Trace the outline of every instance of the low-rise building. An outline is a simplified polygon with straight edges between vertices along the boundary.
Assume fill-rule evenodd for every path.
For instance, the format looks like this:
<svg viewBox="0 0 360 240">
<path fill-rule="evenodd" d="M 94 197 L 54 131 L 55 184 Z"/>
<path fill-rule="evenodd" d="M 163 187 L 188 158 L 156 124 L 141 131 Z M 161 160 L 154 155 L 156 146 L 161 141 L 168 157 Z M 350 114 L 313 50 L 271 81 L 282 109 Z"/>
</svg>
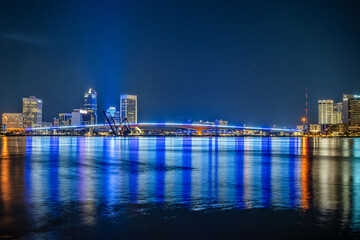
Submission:
<svg viewBox="0 0 360 240">
<path fill-rule="evenodd" d="M 297 125 L 296 128 L 298 130 L 304 131 L 304 125 Z"/>
<path fill-rule="evenodd" d="M 227 126 L 228 125 L 228 121 L 220 119 L 216 119 L 215 122 L 216 125 L 220 125 Z"/>
<path fill-rule="evenodd" d="M 59 125 L 57 126 L 71 126 L 72 124 L 71 125 L 72 118 L 72 114 L 70 113 L 59 113 L 58 116 Z"/>
<path fill-rule="evenodd" d="M 319 124 L 308 124 L 306 125 L 305 126 L 305 131 L 306 133 L 315 134 L 320 134 L 321 130 L 321 125 Z"/>
<path fill-rule="evenodd" d="M 59 125 L 59 119 L 58 118 L 54 118 L 53 122 L 53 126 L 54 126 L 58 127 Z"/>
<path fill-rule="evenodd" d="M 194 121 L 193 124 L 198 124 L 211 125 L 215 125 L 215 122 L 204 121 L 200 120 L 201 121 Z"/>
<path fill-rule="evenodd" d="M 42 127 L 51 127 L 54 125 L 50 122 L 42 122 L 41 128 Z"/>
<path fill-rule="evenodd" d="M 4 134 L 6 131 L 6 125 L 4 124 L 0 124 L 0 134 Z"/>
<path fill-rule="evenodd" d="M 324 132 L 324 134 L 332 136 L 341 136 L 345 135 L 348 131 L 348 125 L 346 124 L 330 124 L 332 125 L 328 125 Z"/>
<path fill-rule="evenodd" d="M 107 116 L 109 116 L 109 115 L 114 119 L 115 123 L 115 124 L 119 124 L 120 122 L 120 111 L 118 107 L 109 107 L 106 111 Z"/>
<path fill-rule="evenodd" d="M 2 124 L 6 125 L 6 127 L 8 130 L 11 129 L 18 129 L 23 128 L 23 114 L 21 113 L 3 113 L 2 116 Z"/>
<path fill-rule="evenodd" d="M 96 122 L 94 111 L 90 110 L 76 109 L 74 109 L 72 113 L 72 117 L 71 124 L 72 126 L 83 125 L 95 124 L 95 120 Z"/>
</svg>

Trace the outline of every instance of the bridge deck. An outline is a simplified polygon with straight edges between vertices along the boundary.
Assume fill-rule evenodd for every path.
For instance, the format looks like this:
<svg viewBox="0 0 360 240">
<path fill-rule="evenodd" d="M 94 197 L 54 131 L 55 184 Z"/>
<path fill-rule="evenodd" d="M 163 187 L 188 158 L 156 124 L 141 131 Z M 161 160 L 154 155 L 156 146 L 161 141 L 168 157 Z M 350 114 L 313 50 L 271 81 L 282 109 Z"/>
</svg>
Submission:
<svg viewBox="0 0 360 240">
<path fill-rule="evenodd" d="M 244 126 L 236 125 L 215 125 L 199 124 L 177 123 L 138 123 L 134 124 L 130 124 L 130 128 L 136 128 L 134 127 L 145 128 L 165 128 L 186 129 L 190 129 L 199 131 L 206 130 L 222 129 L 235 130 L 252 130 L 259 131 L 280 132 L 300 132 L 302 131 L 297 129 L 283 128 L 259 127 Z M 30 131 L 53 130 L 59 130 L 74 129 L 93 128 L 97 128 L 108 127 L 108 124 L 95 124 L 91 125 L 87 125 L 65 126 L 44 127 L 32 128 L 28 128 L 24 131 Z"/>
</svg>

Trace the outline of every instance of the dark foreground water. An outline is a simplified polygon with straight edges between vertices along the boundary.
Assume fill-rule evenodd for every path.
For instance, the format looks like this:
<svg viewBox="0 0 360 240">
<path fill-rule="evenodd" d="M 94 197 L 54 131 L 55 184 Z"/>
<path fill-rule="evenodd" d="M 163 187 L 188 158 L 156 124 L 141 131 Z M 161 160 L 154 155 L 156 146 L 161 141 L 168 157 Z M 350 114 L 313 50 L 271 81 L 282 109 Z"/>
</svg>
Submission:
<svg viewBox="0 0 360 240">
<path fill-rule="evenodd" d="M 222 238 L 251 239 L 265 238 L 296 239 L 311 238 L 315 239 L 360 238 L 360 139 L 342 138 L 192 138 L 111 138 L 59 137 L 2 137 L 0 143 L 0 238 L 49 239 L 75 238 L 80 239 L 106 239 L 111 238 L 134 239 L 218 239 Z"/>
</svg>

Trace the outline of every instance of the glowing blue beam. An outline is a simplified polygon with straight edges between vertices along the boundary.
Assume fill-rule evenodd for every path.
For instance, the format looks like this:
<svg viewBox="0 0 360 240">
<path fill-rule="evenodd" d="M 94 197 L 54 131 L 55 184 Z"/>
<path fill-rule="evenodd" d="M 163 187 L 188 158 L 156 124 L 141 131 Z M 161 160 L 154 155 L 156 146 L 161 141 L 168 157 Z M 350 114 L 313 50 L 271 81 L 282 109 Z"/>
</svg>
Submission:
<svg viewBox="0 0 360 240">
<path fill-rule="evenodd" d="M 193 129 L 195 130 L 199 128 L 205 128 L 200 130 L 219 129 L 223 129 L 246 130 L 267 131 L 278 132 L 301 132 L 301 130 L 296 129 L 282 128 L 260 127 L 254 127 L 235 125 L 234 126 L 228 125 L 216 125 L 200 124 L 178 123 L 138 123 L 136 124 L 130 124 L 130 127 L 169 127 L 178 128 Z M 26 131 L 30 131 L 53 130 L 79 129 L 88 128 L 93 128 L 108 127 L 108 124 L 94 124 L 90 125 L 85 125 L 63 126 L 45 127 L 31 128 L 27 128 Z"/>
</svg>

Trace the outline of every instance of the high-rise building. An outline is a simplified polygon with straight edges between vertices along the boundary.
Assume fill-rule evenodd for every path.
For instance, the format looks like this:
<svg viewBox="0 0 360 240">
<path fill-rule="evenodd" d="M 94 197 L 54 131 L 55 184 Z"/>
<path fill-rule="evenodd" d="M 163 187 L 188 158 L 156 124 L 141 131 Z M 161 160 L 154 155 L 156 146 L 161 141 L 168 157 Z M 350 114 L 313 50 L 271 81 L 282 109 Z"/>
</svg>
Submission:
<svg viewBox="0 0 360 240">
<path fill-rule="evenodd" d="M 25 128 L 30 127 L 41 127 L 42 121 L 42 100 L 39 99 L 33 96 L 28 97 L 30 98 L 23 98 L 23 125 Z"/>
<path fill-rule="evenodd" d="M 137 95 L 121 95 L 120 98 L 120 118 L 122 121 L 125 117 L 131 123 L 137 123 Z"/>
<path fill-rule="evenodd" d="M 23 128 L 23 114 L 21 113 L 3 113 L 2 116 L 2 124 L 6 125 L 7 130 L 8 129 L 12 129 L 17 128 L 15 129 L 22 128 Z"/>
<path fill-rule="evenodd" d="M 94 112 L 92 110 L 74 109 L 72 113 L 71 124 L 73 126 L 82 125 L 86 125 L 95 124 Z"/>
<path fill-rule="evenodd" d="M 348 125 L 349 132 L 350 131 L 360 131 L 360 95 L 344 94 L 343 97 L 343 123 Z"/>
<path fill-rule="evenodd" d="M 59 126 L 71 126 L 71 124 L 72 114 L 70 113 L 59 113 L 58 116 L 58 122 Z"/>
<path fill-rule="evenodd" d="M 333 124 L 334 120 L 334 101 L 332 100 L 318 100 L 318 123 L 321 124 Z"/>
<path fill-rule="evenodd" d="M 88 92 L 84 94 L 84 109 L 86 110 L 90 110 L 92 111 L 94 115 L 95 123 L 97 123 L 97 94 L 91 87 Z"/>
<path fill-rule="evenodd" d="M 341 124 L 343 122 L 342 119 L 343 113 L 342 115 L 343 110 L 343 106 L 342 102 L 338 102 L 340 103 L 334 103 L 334 111 L 333 109 L 334 115 L 333 124 Z"/>
<path fill-rule="evenodd" d="M 106 114 L 111 116 L 114 119 L 115 123 L 115 124 L 119 124 L 120 122 L 120 112 L 118 107 L 110 107 L 106 110 Z"/>
</svg>

